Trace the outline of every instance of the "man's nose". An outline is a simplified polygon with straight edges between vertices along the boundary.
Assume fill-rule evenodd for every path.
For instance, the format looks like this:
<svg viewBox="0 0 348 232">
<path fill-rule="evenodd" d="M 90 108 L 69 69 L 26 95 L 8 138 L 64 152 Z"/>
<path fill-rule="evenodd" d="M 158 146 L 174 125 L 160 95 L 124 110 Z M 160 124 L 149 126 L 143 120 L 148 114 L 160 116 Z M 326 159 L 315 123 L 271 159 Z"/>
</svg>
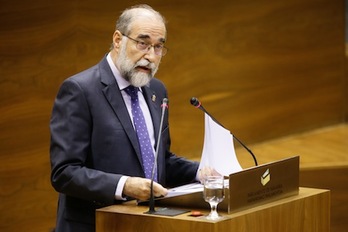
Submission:
<svg viewBox="0 0 348 232">
<path fill-rule="evenodd" d="M 148 60 L 153 63 L 156 60 L 157 56 L 155 53 L 154 46 L 150 46 L 146 52 L 145 53 L 144 58 Z"/>
</svg>

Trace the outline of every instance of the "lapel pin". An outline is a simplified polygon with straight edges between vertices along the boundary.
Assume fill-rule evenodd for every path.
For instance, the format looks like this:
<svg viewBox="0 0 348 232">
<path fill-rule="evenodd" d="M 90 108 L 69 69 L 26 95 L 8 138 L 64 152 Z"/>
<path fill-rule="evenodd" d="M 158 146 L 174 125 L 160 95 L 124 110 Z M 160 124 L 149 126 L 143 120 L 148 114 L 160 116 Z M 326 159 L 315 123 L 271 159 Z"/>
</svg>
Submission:
<svg viewBox="0 0 348 232">
<path fill-rule="evenodd" d="M 154 103 L 156 100 L 156 95 L 153 94 L 151 98 Z"/>
</svg>

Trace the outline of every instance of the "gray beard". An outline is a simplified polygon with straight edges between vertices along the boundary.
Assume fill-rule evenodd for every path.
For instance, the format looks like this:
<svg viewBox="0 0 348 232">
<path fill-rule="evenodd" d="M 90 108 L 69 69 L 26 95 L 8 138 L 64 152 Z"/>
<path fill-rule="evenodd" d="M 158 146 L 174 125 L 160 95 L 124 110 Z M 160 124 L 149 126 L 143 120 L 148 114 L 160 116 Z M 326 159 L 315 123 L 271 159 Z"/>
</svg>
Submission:
<svg viewBox="0 0 348 232">
<path fill-rule="evenodd" d="M 136 87 L 141 87 L 147 85 L 149 85 L 149 83 L 153 77 L 152 78 L 151 74 L 148 74 L 140 72 L 132 71 L 129 78 L 127 78 L 131 85 L 135 86 Z"/>
<path fill-rule="evenodd" d="M 158 69 L 158 66 L 144 59 L 142 59 L 135 63 L 130 60 L 127 56 L 126 51 L 126 41 L 124 40 L 123 39 L 121 49 L 118 57 L 116 61 L 116 64 L 123 78 L 124 78 L 131 83 L 130 84 L 136 87 L 140 87 L 148 85 L 151 80 L 154 76 Z M 150 68 L 151 72 L 149 73 L 140 72 L 135 69 L 138 66 L 145 66 L 149 68 Z"/>
</svg>

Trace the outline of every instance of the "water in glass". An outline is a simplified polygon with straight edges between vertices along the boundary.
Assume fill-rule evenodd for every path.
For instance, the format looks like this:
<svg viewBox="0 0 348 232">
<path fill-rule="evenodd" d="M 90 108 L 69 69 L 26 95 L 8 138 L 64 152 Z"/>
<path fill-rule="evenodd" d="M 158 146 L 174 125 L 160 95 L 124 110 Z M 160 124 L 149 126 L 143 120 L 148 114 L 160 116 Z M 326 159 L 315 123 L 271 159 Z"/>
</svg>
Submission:
<svg viewBox="0 0 348 232">
<path fill-rule="evenodd" d="M 222 176 L 209 176 L 205 178 L 204 183 L 204 193 L 203 191 L 204 200 L 210 204 L 211 210 L 210 214 L 207 217 L 207 219 L 212 220 L 216 220 L 220 218 L 220 217 L 217 212 L 217 205 L 224 200 L 224 177 Z"/>
</svg>

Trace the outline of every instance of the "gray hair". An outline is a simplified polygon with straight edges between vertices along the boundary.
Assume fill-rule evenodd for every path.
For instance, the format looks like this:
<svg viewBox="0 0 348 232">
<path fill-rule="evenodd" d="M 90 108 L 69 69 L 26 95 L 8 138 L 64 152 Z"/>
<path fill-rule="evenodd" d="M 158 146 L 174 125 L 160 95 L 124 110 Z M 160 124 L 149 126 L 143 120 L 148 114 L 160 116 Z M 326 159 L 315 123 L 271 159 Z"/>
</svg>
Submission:
<svg viewBox="0 0 348 232">
<path fill-rule="evenodd" d="M 127 35 L 129 34 L 131 29 L 131 25 L 139 10 L 147 10 L 153 13 L 156 18 L 162 21 L 164 25 L 166 24 L 166 20 L 165 19 L 159 12 L 154 10 L 153 8 L 148 5 L 144 4 L 139 4 L 141 5 L 136 5 L 131 7 L 124 10 L 118 19 L 116 23 L 116 30 L 119 30 L 122 34 Z M 114 44 L 112 43 L 110 47 L 110 51 L 114 48 Z"/>
<path fill-rule="evenodd" d="M 166 24 L 165 18 L 157 11 L 156 11 L 151 7 L 150 6 L 145 4 L 140 4 L 142 5 L 136 5 L 126 9 L 127 10 L 124 10 L 119 18 L 116 23 L 116 30 L 118 30 L 122 33 L 126 35 L 128 35 L 131 29 L 131 24 L 133 21 L 135 17 L 137 17 L 138 13 L 137 15 L 138 10 L 146 10 L 152 12 L 156 18 L 160 20 L 165 24 Z"/>
</svg>

